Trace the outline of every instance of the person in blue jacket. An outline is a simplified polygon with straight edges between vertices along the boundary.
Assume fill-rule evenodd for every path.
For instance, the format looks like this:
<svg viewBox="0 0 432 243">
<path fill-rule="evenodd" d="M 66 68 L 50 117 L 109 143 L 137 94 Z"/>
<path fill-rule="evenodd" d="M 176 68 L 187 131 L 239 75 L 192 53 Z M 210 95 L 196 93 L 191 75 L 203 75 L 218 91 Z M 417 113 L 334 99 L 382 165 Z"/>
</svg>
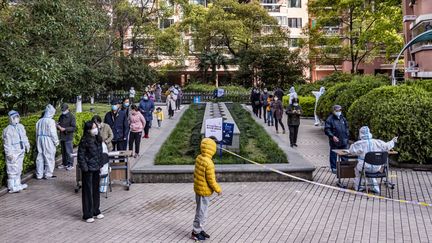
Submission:
<svg viewBox="0 0 432 243">
<path fill-rule="evenodd" d="M 333 105 L 333 113 L 326 119 L 325 126 L 325 134 L 329 137 L 330 151 L 330 165 L 332 173 L 336 174 L 336 164 L 337 154 L 332 151 L 334 149 L 348 149 L 349 129 L 347 120 L 342 114 L 342 107 L 339 105 Z"/>
<path fill-rule="evenodd" d="M 119 105 L 117 104 L 113 104 L 110 112 L 106 113 L 104 120 L 104 123 L 109 125 L 111 127 L 114 137 L 112 141 L 113 149 L 113 151 L 126 150 L 127 141 L 129 132 L 129 125 L 126 113 L 125 111 L 119 109 Z"/>
<path fill-rule="evenodd" d="M 153 112 L 155 108 L 154 103 L 153 101 L 149 99 L 149 97 L 147 93 L 145 93 L 141 101 L 140 100 L 139 109 L 140 111 L 144 117 L 146 121 L 146 124 L 144 128 L 144 134 L 143 138 L 149 138 L 149 129 L 151 128 L 151 124 L 153 119 Z"/>
</svg>

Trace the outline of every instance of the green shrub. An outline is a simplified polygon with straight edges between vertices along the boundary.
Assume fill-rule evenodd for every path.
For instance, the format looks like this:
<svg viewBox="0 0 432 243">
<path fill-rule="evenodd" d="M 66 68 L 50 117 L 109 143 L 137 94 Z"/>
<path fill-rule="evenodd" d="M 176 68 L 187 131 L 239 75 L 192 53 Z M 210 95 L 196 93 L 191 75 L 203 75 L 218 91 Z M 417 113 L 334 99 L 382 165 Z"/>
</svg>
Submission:
<svg viewBox="0 0 432 243">
<path fill-rule="evenodd" d="M 322 85 L 318 83 L 307 83 L 309 84 L 304 84 L 295 86 L 296 91 L 299 96 L 309 96 L 314 97 L 312 91 L 319 91 L 320 89 L 323 85 Z M 326 87 L 326 89 L 328 88 L 330 87 Z"/>
<path fill-rule="evenodd" d="M 302 96 L 298 96 L 299 100 L 299 103 L 303 111 L 303 117 L 313 117 L 314 115 L 315 97 Z M 282 102 L 284 109 L 287 109 L 289 102 L 289 95 L 284 95 L 282 98 Z"/>
<path fill-rule="evenodd" d="M 348 119 L 350 123 L 350 130 L 357 136 L 359 127 L 366 125 L 369 126 L 374 137 L 385 140 L 389 140 L 395 136 L 399 136 L 399 140 L 396 148 L 399 152 L 399 161 L 412 162 L 421 164 L 426 163 L 432 163 L 432 142 L 431 138 L 432 134 L 432 99 L 429 93 L 417 87 L 403 85 L 401 86 L 388 86 L 377 88 L 363 96 L 353 103 L 348 113 Z"/>
<path fill-rule="evenodd" d="M 299 102 L 303 112 L 303 117 L 314 117 L 314 113 L 315 101 L 316 100 L 315 97 L 307 97 L 299 96 Z"/>
<path fill-rule="evenodd" d="M 183 90 L 185 92 L 207 92 L 211 93 L 217 88 L 213 85 L 203 84 L 192 83 L 184 87 Z M 247 89 L 241 86 L 227 85 L 229 86 L 222 86 L 218 87 L 221 88 L 225 90 L 228 93 L 232 92 L 233 93 L 250 93 L 250 90 Z"/>
<path fill-rule="evenodd" d="M 36 142 L 36 128 L 35 126 L 40 116 L 38 115 L 31 115 L 33 116 L 22 117 L 21 122 L 24 126 L 31 145 L 31 153 L 26 155 L 24 161 L 23 168 L 23 172 L 25 173 L 35 168 L 35 160 L 37 155 Z M 76 115 L 77 130 L 74 135 L 74 146 L 78 145 L 83 133 L 83 126 L 84 122 L 90 120 L 94 114 L 86 112 L 84 113 L 80 113 Z M 6 171 L 6 167 L 4 154 L 3 142 L 1 138 L 0 142 L 0 146 L 3 152 L 0 155 L 0 184 L 4 184 L 7 176 Z M 0 117 L 0 134 L 2 134 L 5 127 L 9 124 L 8 117 Z M 57 121 L 58 117 L 57 115 L 54 119 Z M 57 149 L 60 150 L 59 146 Z"/>
<path fill-rule="evenodd" d="M 366 76 L 357 76 L 353 77 L 353 81 L 345 83 L 336 84 L 325 92 L 321 97 L 318 104 L 317 111 L 318 116 L 324 119 L 332 112 L 332 105 L 338 104 L 342 106 L 345 112 L 349 110 L 349 108 L 354 101 L 365 94 L 374 89 L 384 85 L 389 84 L 388 79 L 381 76 L 376 77 L 374 76 L 364 75 Z"/>
<path fill-rule="evenodd" d="M 410 86 L 413 86 L 421 88 L 429 92 L 432 92 L 432 80 L 409 80 L 405 82 L 407 83 L 406 84 Z"/>
</svg>

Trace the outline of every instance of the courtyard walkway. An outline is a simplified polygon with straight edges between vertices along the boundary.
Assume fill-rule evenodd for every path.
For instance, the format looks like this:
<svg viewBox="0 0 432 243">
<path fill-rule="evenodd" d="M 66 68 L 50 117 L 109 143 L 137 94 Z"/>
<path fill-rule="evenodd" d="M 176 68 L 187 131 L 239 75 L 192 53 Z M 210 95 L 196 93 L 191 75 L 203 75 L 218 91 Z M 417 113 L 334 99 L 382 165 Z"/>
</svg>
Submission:
<svg viewBox="0 0 432 243">
<path fill-rule="evenodd" d="M 432 208 L 365 198 L 300 182 L 256 182 L 252 183 L 222 183 L 223 196 L 212 198 L 206 230 L 211 236 L 210 242 L 381 242 L 431 242 Z M 89 225 L 81 220 L 81 195 L 74 193 L 75 178 L 73 172 L 57 171 L 58 180 L 38 181 L 32 179 L 29 183 L 29 189 L 21 193 L 0 197 L 0 242 L 7 242 L 193 242 L 189 239 L 195 210 L 193 184 L 133 184 L 130 191 L 126 191 L 120 186 L 115 186 L 107 199 L 101 196 L 101 208 L 106 218 Z M 313 126 L 312 120 L 302 120 L 297 151 L 317 167 L 313 180 L 326 184 L 335 185 L 336 180 L 327 167 L 328 153 L 327 141 L 320 128 Z M 431 202 L 432 188 L 432 173 L 408 170 L 394 170 L 393 178 L 397 183 L 394 196 L 401 199 Z M 288 134 L 275 134 L 271 128 L 267 128 L 270 134 L 288 140 Z"/>
</svg>

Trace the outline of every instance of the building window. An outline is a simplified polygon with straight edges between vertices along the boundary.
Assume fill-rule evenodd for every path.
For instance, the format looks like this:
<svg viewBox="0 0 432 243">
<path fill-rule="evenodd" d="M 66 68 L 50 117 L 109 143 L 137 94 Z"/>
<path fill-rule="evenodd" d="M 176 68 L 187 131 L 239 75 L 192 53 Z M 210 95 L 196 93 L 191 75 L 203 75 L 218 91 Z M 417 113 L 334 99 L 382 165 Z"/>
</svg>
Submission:
<svg viewBox="0 0 432 243">
<path fill-rule="evenodd" d="M 162 29 L 169 28 L 173 23 L 174 25 L 174 20 L 172 19 L 162 19 L 164 20 L 160 20 L 160 27 L 159 25 L 160 29 Z"/>
<path fill-rule="evenodd" d="M 293 47 L 294 48 L 299 47 L 299 38 L 289 38 L 289 47 Z"/>
<path fill-rule="evenodd" d="M 277 20 L 278 24 L 278 25 L 283 26 L 287 26 L 288 22 L 287 24 L 287 20 L 288 20 L 286 16 L 275 16 L 273 17 Z"/>
<path fill-rule="evenodd" d="M 302 18 L 288 18 L 288 26 L 291 28 L 302 28 Z"/>
<path fill-rule="evenodd" d="M 207 1 L 205 0 L 191 0 L 191 3 L 194 4 L 200 5 L 207 6 Z"/>
<path fill-rule="evenodd" d="M 269 12 L 280 12 L 280 7 L 282 6 L 278 5 L 264 5 L 263 7 Z"/>
<path fill-rule="evenodd" d="M 280 0 L 261 0 L 261 4 L 278 4 L 278 1 Z"/>
<path fill-rule="evenodd" d="M 288 0 L 288 7 L 291 8 L 301 8 L 301 0 Z"/>
</svg>

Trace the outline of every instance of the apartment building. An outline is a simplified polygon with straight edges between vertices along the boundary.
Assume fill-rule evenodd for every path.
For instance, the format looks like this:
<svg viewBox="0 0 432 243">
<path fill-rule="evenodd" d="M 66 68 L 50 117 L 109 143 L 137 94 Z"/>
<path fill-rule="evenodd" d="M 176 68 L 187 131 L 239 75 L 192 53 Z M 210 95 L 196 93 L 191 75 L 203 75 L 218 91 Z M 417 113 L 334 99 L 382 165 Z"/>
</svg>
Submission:
<svg viewBox="0 0 432 243">
<path fill-rule="evenodd" d="M 304 38 L 302 33 L 302 29 L 308 24 L 307 0 L 261 0 L 261 5 L 268 11 L 269 15 L 275 18 L 280 26 L 288 31 L 290 37 L 289 44 L 290 48 L 296 48 L 299 46 L 299 42 L 300 38 Z"/>
<path fill-rule="evenodd" d="M 425 31 L 432 30 L 432 0 L 403 0 L 402 4 L 404 19 L 404 25 L 403 23 L 404 31 L 405 43 L 407 43 L 414 38 Z M 405 78 L 432 78 L 432 41 L 424 41 L 415 44 L 406 51 L 404 56 L 405 60 Z"/>
</svg>

